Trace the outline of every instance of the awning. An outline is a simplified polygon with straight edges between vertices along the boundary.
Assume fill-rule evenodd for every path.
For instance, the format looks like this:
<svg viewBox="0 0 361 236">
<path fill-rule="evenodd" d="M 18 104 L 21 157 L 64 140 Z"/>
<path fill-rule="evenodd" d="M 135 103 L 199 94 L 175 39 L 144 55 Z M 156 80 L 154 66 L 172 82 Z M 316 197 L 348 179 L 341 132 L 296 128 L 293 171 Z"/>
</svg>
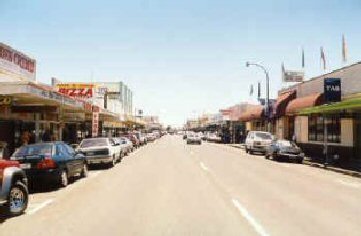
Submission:
<svg viewBox="0 0 361 236">
<path fill-rule="evenodd" d="M 61 105 L 65 108 L 76 110 L 83 110 L 83 102 L 74 99 L 54 91 L 52 87 L 47 85 L 37 84 L 30 82 L 0 82 L 0 94 L 2 95 L 16 97 L 16 105 L 35 105 L 33 104 L 48 106 L 57 106 Z"/>
<path fill-rule="evenodd" d="M 290 91 L 280 94 L 277 99 L 273 109 L 273 116 L 277 117 L 284 116 L 286 112 L 286 108 L 290 101 L 296 98 L 296 91 L 292 90 L 294 91 Z"/>
<path fill-rule="evenodd" d="M 240 116 L 240 121 L 244 121 L 245 122 L 250 121 L 256 119 L 261 119 L 263 117 L 264 113 L 264 107 L 262 106 L 259 106 L 252 108 L 247 111 Z"/>
<path fill-rule="evenodd" d="M 319 93 L 315 93 L 304 97 L 297 98 L 291 101 L 287 106 L 286 110 L 286 114 L 296 114 L 302 109 L 316 106 L 321 105 L 323 102 L 323 94 Z"/>
<path fill-rule="evenodd" d="M 318 106 L 303 109 L 298 113 L 304 115 L 319 113 L 331 113 L 335 112 L 339 113 L 341 110 L 360 109 L 361 109 L 361 97 L 356 97 L 352 98 L 346 99 L 340 102 Z"/>
</svg>

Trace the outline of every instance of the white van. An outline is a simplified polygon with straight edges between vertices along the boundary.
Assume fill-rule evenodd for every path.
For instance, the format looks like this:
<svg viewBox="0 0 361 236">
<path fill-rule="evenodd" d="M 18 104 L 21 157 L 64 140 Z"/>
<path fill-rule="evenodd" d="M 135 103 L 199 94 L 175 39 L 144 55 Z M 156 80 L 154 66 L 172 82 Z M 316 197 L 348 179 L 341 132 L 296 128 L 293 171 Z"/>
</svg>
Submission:
<svg viewBox="0 0 361 236">
<path fill-rule="evenodd" d="M 273 138 L 272 134 L 268 132 L 258 131 L 250 131 L 248 134 L 245 142 L 246 146 L 245 148 L 247 153 L 253 154 L 253 152 L 257 152 L 264 153 L 266 152 L 268 146 L 271 145 Z"/>
</svg>

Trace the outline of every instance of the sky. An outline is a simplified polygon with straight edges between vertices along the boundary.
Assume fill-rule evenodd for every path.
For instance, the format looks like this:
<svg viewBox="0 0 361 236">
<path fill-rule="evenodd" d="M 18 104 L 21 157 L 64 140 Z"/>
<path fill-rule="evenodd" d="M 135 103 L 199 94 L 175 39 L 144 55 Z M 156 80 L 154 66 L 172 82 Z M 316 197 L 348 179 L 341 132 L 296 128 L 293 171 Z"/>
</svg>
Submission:
<svg viewBox="0 0 361 236">
<path fill-rule="evenodd" d="M 64 0 L 60 1 L 38 0 L 0 0 L 0 41 L 37 59 L 37 80 L 48 84 L 53 76 L 65 82 L 114 81 L 123 81 L 134 91 L 134 108 L 143 109 L 145 114 L 159 115 L 162 123 L 180 127 L 187 119 L 206 113 L 215 113 L 224 108 L 246 101 L 255 101 L 254 97 L 249 97 L 249 86 L 260 81 L 262 85 L 262 96 L 265 96 L 265 77 L 262 71 L 255 67 L 245 67 L 246 61 L 260 63 L 269 70 L 271 98 L 275 98 L 279 89 L 284 85 L 281 81 L 281 65 L 283 61 L 286 69 L 300 70 L 302 47 L 305 52 L 305 74 L 307 79 L 344 66 L 342 62 L 342 34 L 345 35 L 349 54 L 346 65 L 361 61 L 361 32 L 359 22 L 361 22 L 361 1 L 357 0 L 302 0 L 297 1 L 275 0 L 242 1 L 238 0 L 184 0 L 180 1 L 160 0 L 104 1 Z M 320 46 L 324 47 L 327 64 L 327 71 L 320 68 Z"/>
</svg>

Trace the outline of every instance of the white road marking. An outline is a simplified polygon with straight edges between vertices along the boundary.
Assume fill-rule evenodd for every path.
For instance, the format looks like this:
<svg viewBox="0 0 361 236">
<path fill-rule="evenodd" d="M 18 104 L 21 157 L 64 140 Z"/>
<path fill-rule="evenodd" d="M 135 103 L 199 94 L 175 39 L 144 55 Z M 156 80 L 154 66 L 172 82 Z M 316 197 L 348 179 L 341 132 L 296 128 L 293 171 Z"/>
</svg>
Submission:
<svg viewBox="0 0 361 236">
<path fill-rule="evenodd" d="M 50 204 L 54 201 L 53 199 L 49 199 L 41 203 L 32 209 L 28 211 L 27 210 L 27 214 L 31 215 L 35 213 L 45 207 Z"/>
<path fill-rule="evenodd" d="M 190 151 L 190 154 L 193 155 L 195 153 L 192 151 Z"/>
<path fill-rule="evenodd" d="M 208 171 L 209 171 L 209 168 L 202 162 L 200 162 L 200 165 L 203 170 Z"/>
<path fill-rule="evenodd" d="M 262 236 L 267 236 L 269 235 L 265 230 L 252 216 L 247 210 L 245 207 L 243 207 L 237 199 L 232 199 L 232 202 L 234 205 L 239 211 L 244 218 L 246 218 L 246 219 L 257 233 Z"/>
<path fill-rule="evenodd" d="M 335 181 L 343 185 L 350 187 L 357 188 L 361 187 L 361 184 L 353 182 L 350 182 L 339 179 L 338 179 Z"/>
</svg>

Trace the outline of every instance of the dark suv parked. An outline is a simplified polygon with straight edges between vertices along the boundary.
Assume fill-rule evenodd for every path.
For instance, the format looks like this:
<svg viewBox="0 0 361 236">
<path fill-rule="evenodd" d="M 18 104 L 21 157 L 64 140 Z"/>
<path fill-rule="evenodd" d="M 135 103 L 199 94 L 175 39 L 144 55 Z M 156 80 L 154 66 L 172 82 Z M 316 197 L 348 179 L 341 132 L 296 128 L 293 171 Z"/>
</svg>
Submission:
<svg viewBox="0 0 361 236">
<path fill-rule="evenodd" d="M 20 147 L 20 149 L 12 155 L 11 159 L 20 162 L 20 166 L 25 172 L 31 184 L 35 184 L 39 182 L 47 183 L 51 184 L 54 183 L 62 187 L 68 186 L 69 178 L 80 174 L 82 178 L 88 176 L 88 166 L 83 154 L 75 152 L 73 148 L 62 142 L 47 142 L 43 143 L 29 145 Z"/>
</svg>

